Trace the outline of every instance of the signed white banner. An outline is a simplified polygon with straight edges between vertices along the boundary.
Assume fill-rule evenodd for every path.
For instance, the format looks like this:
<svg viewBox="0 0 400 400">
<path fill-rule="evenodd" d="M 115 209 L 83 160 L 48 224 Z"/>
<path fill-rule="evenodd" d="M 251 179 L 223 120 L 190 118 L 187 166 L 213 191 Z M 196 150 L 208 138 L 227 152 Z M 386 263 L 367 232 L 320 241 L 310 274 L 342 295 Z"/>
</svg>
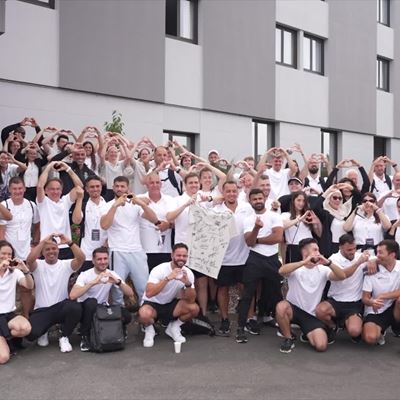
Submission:
<svg viewBox="0 0 400 400">
<path fill-rule="evenodd" d="M 189 257 L 188 264 L 189 268 L 202 273 L 213 278 L 217 278 L 220 270 L 224 255 L 231 238 L 236 235 L 236 228 L 232 214 L 228 212 L 218 213 L 210 209 L 205 208 L 195 204 L 189 207 Z"/>
</svg>

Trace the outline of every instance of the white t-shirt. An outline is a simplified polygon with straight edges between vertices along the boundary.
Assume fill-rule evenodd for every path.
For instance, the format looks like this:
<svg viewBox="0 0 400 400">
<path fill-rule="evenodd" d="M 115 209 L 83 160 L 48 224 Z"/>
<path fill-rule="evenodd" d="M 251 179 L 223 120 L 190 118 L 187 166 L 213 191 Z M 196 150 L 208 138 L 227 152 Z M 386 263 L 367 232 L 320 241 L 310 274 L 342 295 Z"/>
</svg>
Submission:
<svg viewBox="0 0 400 400">
<path fill-rule="evenodd" d="M 95 156 L 96 168 L 92 162 L 92 158 L 91 157 L 87 157 L 85 158 L 85 162 L 86 166 L 90 169 L 97 175 L 99 175 L 100 168 L 101 162 L 100 158 L 97 153 Z"/>
<path fill-rule="evenodd" d="M 74 271 L 71 266 L 72 260 L 59 260 L 54 264 L 49 264 L 44 260 L 36 260 L 37 267 L 33 273 L 36 288 L 35 293 L 35 305 L 34 309 L 49 307 L 68 298 L 68 285 L 70 276 Z"/>
<path fill-rule="evenodd" d="M 3 276 L 0 279 L 0 314 L 3 314 L 15 311 L 16 307 L 16 285 L 24 278 L 24 274 L 18 269 L 14 269 L 14 271 L 10 273 L 10 270 L 7 269 Z"/>
<path fill-rule="evenodd" d="M 343 228 L 343 226 L 345 221 L 344 220 L 340 220 L 337 218 L 333 218 L 330 228 L 332 236 L 332 242 L 335 243 L 339 243 L 339 238 L 344 234 L 346 234 L 346 232 Z"/>
<path fill-rule="evenodd" d="M 161 192 L 172 197 L 176 197 L 180 195 L 179 194 L 177 190 L 172 184 L 169 178 L 168 173 L 168 169 L 163 169 L 165 170 L 159 171 L 159 175 L 161 182 Z M 174 172 L 175 177 L 179 187 L 180 187 L 182 180 L 182 179 L 179 174 L 178 174 Z"/>
<path fill-rule="evenodd" d="M 399 196 L 396 197 L 390 197 L 386 198 L 384 202 L 382 207 L 384 214 L 388 217 L 390 221 L 399 219 L 399 215 L 397 207 L 397 201 L 399 200 Z M 388 193 L 392 191 L 385 191 L 378 199 L 378 201 Z"/>
<path fill-rule="evenodd" d="M 262 214 L 252 214 L 245 219 L 244 224 L 244 233 L 250 232 L 253 230 L 255 222 L 257 217 L 260 217 L 263 223 L 263 226 L 258 232 L 257 238 L 269 236 L 272 232 L 272 228 L 283 227 L 282 218 L 280 214 L 270 211 L 266 211 Z M 250 249 L 255 252 L 256 252 L 265 256 L 270 256 L 274 255 L 278 253 L 279 243 L 273 245 L 257 244 Z"/>
<path fill-rule="evenodd" d="M 89 298 L 95 298 L 99 304 L 108 303 L 109 293 L 113 285 L 113 284 L 108 282 L 104 283 L 100 282 L 100 283 L 91 287 L 90 289 L 77 299 L 78 302 L 82 302 Z M 80 273 L 75 284 L 78 286 L 83 287 L 94 280 L 98 275 L 96 272 L 94 267 L 88 270 Z M 105 272 L 111 273 L 117 280 L 121 279 L 122 283 L 123 281 L 118 274 L 106 268 Z"/>
<path fill-rule="evenodd" d="M 328 297 L 331 297 L 335 300 L 341 302 L 353 302 L 360 301 L 362 296 L 362 291 L 364 276 L 364 268 L 366 264 L 364 263 L 357 267 L 357 268 L 353 275 L 341 281 L 331 281 Z M 362 253 L 357 252 L 353 260 L 346 259 L 339 251 L 338 253 L 332 254 L 329 259 L 343 269 L 350 267 L 360 257 Z"/>
<path fill-rule="evenodd" d="M 314 178 L 310 175 L 307 176 L 307 177 L 309 184 L 308 186 L 313 189 L 319 193 L 323 193 L 323 189 L 320 182 L 320 178 L 319 174 L 316 178 Z M 313 193 L 309 195 L 312 196 L 318 196 L 318 194 L 314 193 Z"/>
<path fill-rule="evenodd" d="M 140 234 L 142 246 L 146 253 L 171 253 L 171 229 L 162 232 L 151 222 L 141 217 L 140 222 Z M 174 202 L 173 198 L 167 195 L 161 194 L 161 199 L 157 202 L 150 200 L 149 206 L 155 213 L 160 221 L 166 221 L 166 215 L 171 206 L 171 202 Z M 148 193 L 145 193 L 143 196 L 149 199 Z"/>
<path fill-rule="evenodd" d="M 308 225 L 301 221 L 299 224 L 294 225 L 289 228 L 285 229 L 284 233 L 285 237 L 286 244 L 290 244 L 297 245 L 303 239 L 312 237 L 311 229 Z M 290 221 L 291 214 L 289 212 L 281 213 L 282 221 Z"/>
<path fill-rule="evenodd" d="M 138 160 L 135 160 L 134 176 L 133 181 L 133 192 L 137 195 L 142 194 L 146 192 L 146 186 L 142 184 L 142 180 L 144 179 L 146 175 L 146 171 L 144 166 L 142 162 Z"/>
<path fill-rule="evenodd" d="M 373 193 L 378 197 L 380 197 L 382 192 L 383 193 L 389 191 L 390 189 L 386 182 L 385 177 L 384 175 L 382 180 L 381 178 L 379 178 L 374 172 L 373 176 L 373 180 L 375 184 L 374 187 Z"/>
<path fill-rule="evenodd" d="M 189 220 L 189 206 L 182 211 L 174 221 L 175 227 L 175 243 L 183 243 L 188 244 Z M 167 211 L 173 211 L 180 207 L 186 203 L 190 200 L 190 197 L 185 191 L 182 195 L 173 199 L 170 204 L 170 209 Z"/>
<path fill-rule="evenodd" d="M 370 275 L 365 276 L 364 281 L 363 287 L 363 291 L 369 292 L 373 298 L 377 298 L 381 294 L 397 290 L 400 288 L 400 261 L 396 261 L 395 268 L 390 272 L 383 266 L 379 265 L 379 270 L 376 274 Z M 383 301 L 385 305 L 377 311 L 378 315 L 382 313 L 392 305 L 395 299 L 388 299 Z M 376 313 L 371 306 L 366 306 L 364 310 L 364 315 Z"/>
<path fill-rule="evenodd" d="M 53 233 L 63 233 L 67 238 L 71 238 L 71 233 L 69 215 L 69 211 L 73 203 L 70 198 L 70 194 L 63 195 L 57 203 L 48 198 L 46 195 L 41 203 L 37 201 L 37 205 L 39 212 L 41 226 L 40 227 L 40 240 L 42 240 L 49 235 Z M 59 248 L 67 247 L 67 245 L 60 245 Z"/>
<path fill-rule="evenodd" d="M 288 276 L 288 286 L 289 288 L 286 299 L 291 303 L 310 314 L 315 316 L 315 310 L 318 304 L 320 303 L 324 288 L 328 279 L 331 269 L 328 267 L 321 264 L 311 268 L 308 268 L 304 266 L 297 269 Z"/>
<path fill-rule="evenodd" d="M 380 222 L 375 224 L 375 217 L 372 215 L 371 217 L 367 218 L 360 217 L 359 215 L 356 215 L 354 220 L 353 229 L 353 234 L 357 245 L 362 245 L 366 244 L 366 239 L 372 239 L 375 246 L 384 239 L 383 234 L 382 226 Z"/>
<path fill-rule="evenodd" d="M 213 211 L 221 213 L 228 212 L 232 213 L 234 222 L 236 227 L 236 236 L 232 237 L 226 250 L 222 263 L 223 266 L 237 266 L 244 265 L 249 255 L 249 249 L 244 239 L 244 222 L 247 217 L 253 213 L 252 207 L 248 203 L 242 202 L 238 204 L 234 213 L 223 203 L 215 206 Z"/>
<path fill-rule="evenodd" d="M 171 302 L 179 296 L 181 290 L 185 286 L 183 282 L 175 279 L 168 282 L 165 286 L 160 293 L 150 298 L 146 296 L 146 292 L 144 293 L 142 301 L 149 301 L 160 304 L 166 304 Z M 171 262 L 167 262 L 159 265 L 152 269 L 149 276 L 148 283 L 152 283 L 156 284 L 160 282 L 166 278 L 172 271 Z M 194 287 L 194 276 L 192 272 L 188 267 L 184 266 L 182 270 L 186 271 L 189 280 L 193 289 Z"/>
<path fill-rule="evenodd" d="M 38 182 L 39 174 L 39 169 L 37 165 L 33 162 L 28 162 L 27 167 L 27 168 L 24 173 L 23 178 L 26 187 L 36 187 Z"/>
<path fill-rule="evenodd" d="M 102 197 L 98 205 L 89 199 L 86 205 L 85 211 L 84 234 L 80 246 L 86 257 L 86 260 L 92 260 L 92 254 L 93 250 L 99 247 L 104 245 L 107 239 L 107 231 L 100 228 L 100 220 L 101 216 L 107 212 L 107 203 Z"/>
<path fill-rule="evenodd" d="M 264 173 L 269 177 L 271 185 L 271 191 L 269 197 L 274 200 L 278 199 L 284 195 L 291 194 L 288 185 L 288 181 L 290 169 L 284 168 L 277 172 L 271 168 Z"/>
<path fill-rule="evenodd" d="M 26 199 L 19 205 L 15 205 L 11 198 L 0 203 L 10 210 L 13 218 L 10 221 L 0 220 L 0 225 L 5 225 L 5 239 L 13 245 L 17 257 L 25 260 L 29 254 L 31 249 L 30 245 L 31 239 L 31 231 L 32 225 L 40 222 L 38 210 L 36 204 Z"/>
<path fill-rule="evenodd" d="M 114 165 L 108 161 L 104 161 L 104 163 L 100 169 L 101 173 L 101 175 L 105 180 L 107 189 L 112 189 L 114 181 L 116 177 L 124 175 L 123 173 L 124 169 L 124 160 L 120 160 Z"/>
<path fill-rule="evenodd" d="M 139 223 L 143 210 L 140 206 L 129 203 L 127 203 L 123 206 L 117 207 L 112 224 L 107 231 L 109 247 L 111 251 L 130 252 L 138 252 L 143 250 L 140 239 L 140 234 Z M 116 200 L 114 199 L 108 202 L 104 208 L 104 214 L 105 216 Z"/>
</svg>

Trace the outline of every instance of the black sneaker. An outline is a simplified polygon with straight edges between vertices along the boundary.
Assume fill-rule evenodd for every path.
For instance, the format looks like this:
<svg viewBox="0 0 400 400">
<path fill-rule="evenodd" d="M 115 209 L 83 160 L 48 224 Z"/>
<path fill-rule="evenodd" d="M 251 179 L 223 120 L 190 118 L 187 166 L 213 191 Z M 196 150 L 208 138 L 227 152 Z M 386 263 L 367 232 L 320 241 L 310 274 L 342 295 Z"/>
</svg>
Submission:
<svg viewBox="0 0 400 400">
<path fill-rule="evenodd" d="M 300 337 L 300 341 L 304 343 L 308 343 L 309 341 L 308 337 L 303 332 Z"/>
<path fill-rule="evenodd" d="M 208 311 L 210 311 L 212 313 L 216 313 L 218 310 L 218 306 L 215 300 L 210 300 L 208 304 Z"/>
<path fill-rule="evenodd" d="M 280 347 L 280 352 L 285 353 L 290 353 L 295 346 L 294 340 L 291 338 L 285 338 L 282 343 Z"/>
<path fill-rule="evenodd" d="M 329 345 L 335 343 L 336 335 L 336 331 L 334 329 L 331 329 L 327 330 L 327 340 Z"/>
<path fill-rule="evenodd" d="M 222 319 L 221 322 L 221 324 L 218 330 L 218 333 L 221 335 L 229 335 L 231 331 L 230 328 L 230 323 L 229 319 Z"/>
<path fill-rule="evenodd" d="M 276 332 L 276 334 L 278 337 L 285 338 L 285 337 L 280 329 L 278 328 Z M 297 340 L 297 335 L 291 331 L 291 338 L 293 341 Z"/>
<path fill-rule="evenodd" d="M 84 336 L 82 336 L 80 345 L 80 349 L 82 352 L 86 352 L 90 351 L 90 346 L 88 337 Z"/>
<path fill-rule="evenodd" d="M 260 335 L 260 328 L 256 320 L 252 319 L 250 319 L 246 324 L 244 328 L 245 331 L 253 335 Z"/>
<path fill-rule="evenodd" d="M 396 328 L 398 327 L 394 328 L 393 329 L 393 325 L 391 329 L 392 331 L 392 333 L 394 337 L 400 337 L 400 329 Z"/>
<path fill-rule="evenodd" d="M 351 341 L 356 344 L 361 342 L 362 340 L 362 336 L 360 335 L 356 337 L 351 337 Z"/>
<path fill-rule="evenodd" d="M 244 328 L 239 328 L 237 329 L 236 338 L 236 342 L 239 343 L 247 343 L 248 340 L 244 330 Z"/>
</svg>

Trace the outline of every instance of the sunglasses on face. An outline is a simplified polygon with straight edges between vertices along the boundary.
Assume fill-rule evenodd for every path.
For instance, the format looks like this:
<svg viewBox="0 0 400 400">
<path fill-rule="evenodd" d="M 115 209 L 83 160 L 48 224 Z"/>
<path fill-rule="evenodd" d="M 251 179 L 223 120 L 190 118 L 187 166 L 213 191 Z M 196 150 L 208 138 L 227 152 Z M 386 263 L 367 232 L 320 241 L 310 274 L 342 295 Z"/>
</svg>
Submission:
<svg viewBox="0 0 400 400">
<path fill-rule="evenodd" d="M 337 200 L 341 201 L 343 198 L 340 196 L 333 196 L 331 197 L 333 200 Z"/>
<path fill-rule="evenodd" d="M 361 201 L 363 202 L 361 203 L 367 203 L 368 202 L 373 203 L 377 202 L 373 199 L 365 199 Z"/>
</svg>

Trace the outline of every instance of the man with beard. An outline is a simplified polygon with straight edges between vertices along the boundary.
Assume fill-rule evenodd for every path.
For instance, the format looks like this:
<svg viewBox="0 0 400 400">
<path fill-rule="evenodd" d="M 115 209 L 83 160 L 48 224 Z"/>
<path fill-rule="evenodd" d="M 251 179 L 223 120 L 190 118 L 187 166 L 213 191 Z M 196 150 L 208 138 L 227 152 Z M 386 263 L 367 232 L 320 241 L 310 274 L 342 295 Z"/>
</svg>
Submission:
<svg viewBox="0 0 400 400">
<path fill-rule="evenodd" d="M 188 258 L 188 247 L 182 243 L 176 243 L 173 248 L 171 257 L 173 261 L 160 264 L 151 271 L 143 298 L 143 302 L 139 312 L 139 320 L 145 327 L 145 335 L 143 343 L 143 347 L 152 347 L 154 343 L 155 330 L 153 325 L 156 320 L 160 319 L 164 322 L 169 322 L 165 332 L 169 336 L 176 342 L 185 343 L 186 339 L 181 333 L 181 325 L 185 322 L 197 316 L 199 312 L 199 306 L 195 303 L 196 293 L 194 286 L 194 276 L 191 270 L 185 265 Z"/>
<path fill-rule="evenodd" d="M 304 180 L 304 187 L 309 189 L 309 196 L 318 196 L 326 190 L 325 180 L 319 175 L 319 162 L 316 156 L 311 156 L 307 163 L 308 169 L 308 174 Z"/>
<path fill-rule="evenodd" d="M 249 194 L 249 201 L 255 213 L 246 218 L 244 222 L 244 238 L 247 244 L 251 249 L 243 272 L 244 293 L 239 305 L 239 310 L 238 327 L 236 337 L 238 343 L 247 343 L 246 329 L 249 333 L 259 334 L 246 321 L 251 302 L 256 290 L 259 281 L 261 279 L 264 287 L 269 286 L 271 309 L 275 309 L 276 303 L 281 300 L 281 278 L 278 271 L 281 264 L 278 257 L 278 245 L 283 239 L 283 227 L 282 220 L 279 214 L 265 210 L 265 196 L 262 190 L 258 189 L 252 189 Z"/>
</svg>

